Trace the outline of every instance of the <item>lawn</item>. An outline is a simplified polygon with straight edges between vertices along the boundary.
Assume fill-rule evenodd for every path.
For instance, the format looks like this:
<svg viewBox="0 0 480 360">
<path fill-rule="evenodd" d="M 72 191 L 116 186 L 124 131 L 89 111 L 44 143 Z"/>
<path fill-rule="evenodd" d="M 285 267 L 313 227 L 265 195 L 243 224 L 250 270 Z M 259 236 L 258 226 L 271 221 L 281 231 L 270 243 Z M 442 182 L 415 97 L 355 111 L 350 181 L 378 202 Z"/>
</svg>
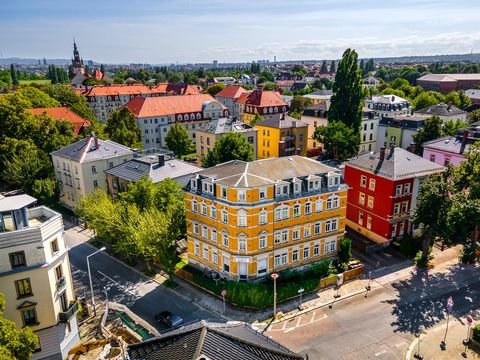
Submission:
<svg viewBox="0 0 480 360">
<path fill-rule="evenodd" d="M 51 80 L 19 80 L 20 85 L 31 85 L 35 84 L 40 85 L 46 85 L 51 84 Z"/>
</svg>

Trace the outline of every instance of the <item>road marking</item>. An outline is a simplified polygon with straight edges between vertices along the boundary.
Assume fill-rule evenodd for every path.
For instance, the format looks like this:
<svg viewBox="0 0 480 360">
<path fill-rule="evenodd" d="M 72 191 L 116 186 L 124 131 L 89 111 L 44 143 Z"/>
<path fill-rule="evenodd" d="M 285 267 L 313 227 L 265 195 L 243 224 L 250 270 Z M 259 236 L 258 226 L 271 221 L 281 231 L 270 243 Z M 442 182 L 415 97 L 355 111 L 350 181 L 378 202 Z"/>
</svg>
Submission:
<svg viewBox="0 0 480 360">
<path fill-rule="evenodd" d="M 113 279 L 102 272 L 100 271 L 96 271 L 99 273 L 103 276 L 108 279 L 123 290 L 133 296 L 137 296 L 136 294 L 129 290 L 124 286 L 117 282 Z"/>
<path fill-rule="evenodd" d="M 395 347 L 399 348 L 404 346 L 406 343 L 407 342 L 401 342 L 397 344 L 396 343 Z"/>
<path fill-rule="evenodd" d="M 375 354 L 376 358 L 377 357 L 381 355 L 385 354 L 388 352 L 386 350 L 382 350 L 382 351 Z"/>
</svg>

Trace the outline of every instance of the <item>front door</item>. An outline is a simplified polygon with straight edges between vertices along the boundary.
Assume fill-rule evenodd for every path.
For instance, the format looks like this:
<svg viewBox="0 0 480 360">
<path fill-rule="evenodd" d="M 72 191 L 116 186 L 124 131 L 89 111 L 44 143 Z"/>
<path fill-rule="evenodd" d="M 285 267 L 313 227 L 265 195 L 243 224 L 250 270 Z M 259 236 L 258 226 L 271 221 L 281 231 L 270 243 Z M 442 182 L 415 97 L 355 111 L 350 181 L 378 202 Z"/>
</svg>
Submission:
<svg viewBox="0 0 480 360">
<path fill-rule="evenodd" d="M 242 262 L 238 264 L 239 268 L 239 276 L 240 280 L 245 280 L 247 279 L 248 271 L 248 264 L 243 262 Z"/>
</svg>

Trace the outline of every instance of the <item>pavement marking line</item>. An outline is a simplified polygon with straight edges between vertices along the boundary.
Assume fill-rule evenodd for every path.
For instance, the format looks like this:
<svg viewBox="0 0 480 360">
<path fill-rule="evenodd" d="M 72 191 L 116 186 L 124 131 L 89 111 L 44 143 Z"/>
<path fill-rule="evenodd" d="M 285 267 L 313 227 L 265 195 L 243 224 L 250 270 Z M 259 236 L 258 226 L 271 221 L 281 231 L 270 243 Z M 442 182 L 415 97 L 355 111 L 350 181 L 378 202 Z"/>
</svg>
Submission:
<svg viewBox="0 0 480 360">
<path fill-rule="evenodd" d="M 401 342 L 397 344 L 396 343 L 395 347 L 398 348 L 402 347 L 408 343 L 404 342 Z"/>
<path fill-rule="evenodd" d="M 380 356 L 387 353 L 387 351 L 385 350 L 383 350 L 375 354 L 376 357 Z"/>
<path fill-rule="evenodd" d="M 102 272 L 97 270 L 97 272 L 101 274 L 103 276 L 108 279 L 116 285 L 126 292 L 127 292 L 131 295 L 136 297 L 137 295 L 131 291 L 129 290 L 124 286 L 117 282 L 113 279 Z"/>
</svg>

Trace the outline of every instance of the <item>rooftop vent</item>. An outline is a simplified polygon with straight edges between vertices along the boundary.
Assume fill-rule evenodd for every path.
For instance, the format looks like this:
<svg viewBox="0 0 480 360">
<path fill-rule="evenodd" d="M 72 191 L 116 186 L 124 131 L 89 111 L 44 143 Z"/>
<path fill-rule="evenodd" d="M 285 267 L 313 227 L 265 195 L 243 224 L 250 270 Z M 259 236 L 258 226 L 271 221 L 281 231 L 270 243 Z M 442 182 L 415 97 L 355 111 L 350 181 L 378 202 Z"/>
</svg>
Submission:
<svg viewBox="0 0 480 360">
<path fill-rule="evenodd" d="M 291 157 L 288 158 L 289 161 L 293 161 L 293 158 Z"/>
</svg>

